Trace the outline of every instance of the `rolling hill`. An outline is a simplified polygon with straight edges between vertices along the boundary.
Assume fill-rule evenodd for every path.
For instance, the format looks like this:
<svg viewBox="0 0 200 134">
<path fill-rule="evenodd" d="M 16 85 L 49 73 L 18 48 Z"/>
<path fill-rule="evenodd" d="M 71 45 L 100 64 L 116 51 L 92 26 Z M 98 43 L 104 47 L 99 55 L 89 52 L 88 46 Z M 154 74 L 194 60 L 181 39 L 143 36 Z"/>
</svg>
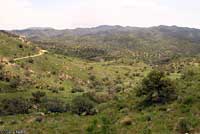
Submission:
<svg viewBox="0 0 200 134">
<path fill-rule="evenodd" d="M 171 58 L 182 56 L 195 56 L 199 55 L 200 49 L 200 30 L 198 29 L 181 27 L 173 26 L 162 26 L 146 28 L 131 27 L 113 26 L 107 26 L 102 26 L 91 28 L 83 28 L 73 29 L 57 30 L 50 28 L 40 28 L 34 29 L 16 30 L 12 31 L 13 33 L 26 36 L 27 38 L 36 43 L 47 49 L 52 49 L 53 51 L 67 55 L 71 55 L 84 58 L 90 59 L 94 59 L 98 57 L 105 59 L 113 59 L 113 57 L 129 57 L 135 59 L 143 60 L 149 62 L 158 62 L 166 59 Z"/>
<path fill-rule="evenodd" d="M 37 134 L 53 134 L 57 133 L 62 134 L 126 134 L 161 134 L 177 134 L 188 133 L 195 134 L 200 132 L 200 93 L 199 89 L 200 85 L 200 70 L 199 49 L 198 30 L 185 28 L 169 27 L 164 26 L 149 28 L 137 28 L 114 26 L 101 26 L 96 28 L 88 29 L 64 30 L 61 31 L 48 28 L 37 28 L 29 29 L 27 34 L 20 33 L 20 36 L 3 31 L 0 32 L 0 58 L 4 59 L 0 61 L 0 130 L 8 130 L 12 132 L 18 130 L 23 133 Z M 166 63 L 160 64 L 151 62 L 156 59 Z M 100 62 L 95 61 L 94 58 L 101 58 Z M 28 39 L 23 37 L 23 35 L 31 38 Z"/>
</svg>

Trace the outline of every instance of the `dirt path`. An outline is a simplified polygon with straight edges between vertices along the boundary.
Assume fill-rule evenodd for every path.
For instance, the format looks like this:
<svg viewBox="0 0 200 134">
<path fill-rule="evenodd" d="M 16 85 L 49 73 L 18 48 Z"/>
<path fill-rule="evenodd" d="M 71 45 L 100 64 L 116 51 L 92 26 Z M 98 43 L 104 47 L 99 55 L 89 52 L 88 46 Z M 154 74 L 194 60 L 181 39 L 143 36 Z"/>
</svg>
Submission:
<svg viewBox="0 0 200 134">
<path fill-rule="evenodd" d="M 15 58 L 14 61 L 17 61 L 25 59 L 38 57 L 43 55 L 49 51 L 45 50 L 40 50 L 38 54 L 33 55 L 19 58 Z"/>
</svg>

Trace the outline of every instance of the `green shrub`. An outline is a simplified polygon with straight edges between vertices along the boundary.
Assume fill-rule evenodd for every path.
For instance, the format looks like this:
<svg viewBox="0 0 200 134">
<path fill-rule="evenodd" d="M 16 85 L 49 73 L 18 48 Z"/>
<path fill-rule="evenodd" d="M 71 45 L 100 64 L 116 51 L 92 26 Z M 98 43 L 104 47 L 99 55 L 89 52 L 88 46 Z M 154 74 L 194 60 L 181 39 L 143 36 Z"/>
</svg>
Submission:
<svg viewBox="0 0 200 134">
<path fill-rule="evenodd" d="M 19 77 L 14 77 L 16 78 L 12 78 L 10 81 L 10 87 L 12 88 L 16 88 L 20 85 L 20 81 L 21 81 Z"/>
<path fill-rule="evenodd" d="M 1 115 L 8 115 L 23 114 L 28 114 L 29 112 L 30 105 L 29 101 L 22 98 L 16 98 L 12 99 L 6 99 L 1 102 L 0 111 Z"/>
<path fill-rule="evenodd" d="M 191 105 L 196 101 L 194 96 L 188 96 L 185 98 L 184 99 L 182 103 L 185 105 Z"/>
<path fill-rule="evenodd" d="M 192 106 L 188 105 L 181 104 L 180 107 L 180 111 L 183 113 L 189 113 L 191 109 L 191 107 Z"/>
<path fill-rule="evenodd" d="M 59 91 L 64 91 L 66 89 L 63 87 L 59 87 Z"/>
<path fill-rule="evenodd" d="M 2 70 L 0 70 L 0 80 L 4 80 L 4 74 Z"/>
<path fill-rule="evenodd" d="M 93 70 L 94 68 L 95 67 L 91 66 L 87 69 L 89 70 Z"/>
<path fill-rule="evenodd" d="M 108 93 L 100 92 L 96 93 L 98 92 L 88 92 L 84 94 L 84 96 L 95 102 L 99 104 L 102 103 L 109 101 L 111 98 L 111 97 Z"/>
<path fill-rule="evenodd" d="M 108 77 L 107 77 L 105 77 L 101 80 L 105 82 L 110 80 L 109 79 Z"/>
<path fill-rule="evenodd" d="M 48 89 L 49 90 L 53 93 L 59 93 L 59 91 L 64 91 L 64 87 L 53 86 L 49 86 Z"/>
<path fill-rule="evenodd" d="M 91 75 L 90 74 L 89 79 L 92 81 L 96 80 L 96 76 L 95 75 Z"/>
<path fill-rule="evenodd" d="M 47 111 L 48 112 L 52 112 L 61 113 L 65 112 L 69 110 L 69 106 L 67 105 L 62 101 L 58 99 L 50 99 L 46 101 L 45 104 L 45 108 Z"/>
<path fill-rule="evenodd" d="M 34 61 L 31 57 L 28 61 L 28 63 L 29 63 L 33 64 L 34 62 Z"/>
<path fill-rule="evenodd" d="M 1 62 L 0 65 L 0 72 L 3 68 L 4 66 Z"/>
<path fill-rule="evenodd" d="M 20 48 L 23 48 L 23 45 L 22 44 L 18 44 L 19 49 Z"/>
<path fill-rule="evenodd" d="M 117 84 L 114 88 L 117 93 L 124 90 L 124 88 L 122 84 Z"/>
<path fill-rule="evenodd" d="M 80 87 L 73 87 L 71 91 L 72 93 L 83 92 L 84 92 L 84 89 Z"/>
<path fill-rule="evenodd" d="M 79 115 L 83 114 L 88 115 L 94 114 L 94 111 L 95 103 L 88 98 L 89 97 L 82 96 L 78 96 L 76 97 L 72 100 L 72 104 L 71 108 L 72 112 Z"/>
<path fill-rule="evenodd" d="M 190 131 L 190 125 L 189 121 L 183 118 L 181 118 L 178 123 L 176 127 L 176 131 L 182 134 L 183 133 L 189 133 Z"/>
<path fill-rule="evenodd" d="M 56 87 L 55 89 L 52 89 L 52 93 L 59 93 L 59 91 Z"/>
<path fill-rule="evenodd" d="M 46 93 L 44 92 L 39 91 L 32 93 L 32 95 L 33 98 L 30 99 L 35 103 L 41 103 L 41 99 L 46 96 Z"/>
</svg>

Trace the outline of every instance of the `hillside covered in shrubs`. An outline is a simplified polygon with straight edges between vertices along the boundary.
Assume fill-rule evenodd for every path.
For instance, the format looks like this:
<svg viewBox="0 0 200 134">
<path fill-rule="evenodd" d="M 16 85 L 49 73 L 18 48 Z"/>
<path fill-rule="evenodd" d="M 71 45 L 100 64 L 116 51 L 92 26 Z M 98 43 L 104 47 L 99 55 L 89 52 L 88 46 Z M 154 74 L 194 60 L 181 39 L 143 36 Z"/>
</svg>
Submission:
<svg viewBox="0 0 200 134">
<path fill-rule="evenodd" d="M 103 42 L 107 49 L 98 47 L 83 45 L 72 50 L 67 50 L 65 45 L 62 47 L 54 45 L 55 50 L 49 46 L 45 46 L 44 40 L 38 44 L 33 43 L 20 38 L 19 36 L 3 32 L 0 32 L 0 130 L 22 130 L 28 133 L 49 134 L 53 134 L 57 133 L 62 134 L 131 134 L 183 134 L 187 133 L 196 134 L 200 133 L 200 61 L 197 53 L 186 55 L 176 56 L 172 58 L 167 58 L 154 62 L 148 54 L 138 52 L 138 54 L 143 56 L 149 61 L 135 57 L 126 55 L 127 49 L 113 49 L 112 46 L 107 45 L 111 37 L 119 43 L 123 43 L 136 38 L 131 35 L 132 28 L 126 28 L 124 36 L 116 39 L 115 32 L 109 32 L 116 29 L 112 28 L 97 32 L 92 30 L 92 35 L 88 33 L 76 32 L 70 34 L 77 34 L 77 41 L 84 44 L 83 37 L 88 45 L 88 40 L 93 40 L 89 37 L 95 35 L 94 43 L 99 44 L 98 38 L 105 37 L 104 32 L 108 31 L 109 38 Z M 193 41 L 189 43 L 187 34 L 178 36 L 176 40 L 184 38 L 188 41 L 183 45 L 189 44 L 198 48 L 199 40 L 189 38 Z M 36 57 L 29 57 L 24 59 L 16 60 L 14 59 L 21 58 L 37 54 L 43 49 L 48 49 L 48 51 Z M 192 52 L 199 50 L 195 48 L 191 48 Z M 112 51 L 112 57 L 106 55 Z M 166 33 L 162 38 L 168 37 L 167 31 Z M 155 28 L 161 32 L 163 28 Z M 118 30 L 123 31 L 123 28 L 117 28 Z M 118 55 L 118 50 L 123 56 Z M 144 40 L 140 42 L 145 42 L 148 40 Z M 73 51 L 71 52 L 62 52 L 64 51 Z M 105 56 L 102 61 L 102 55 Z M 144 30 L 145 34 L 149 33 Z M 29 38 L 33 41 L 33 37 Z M 184 53 L 181 48 L 181 53 Z"/>
</svg>

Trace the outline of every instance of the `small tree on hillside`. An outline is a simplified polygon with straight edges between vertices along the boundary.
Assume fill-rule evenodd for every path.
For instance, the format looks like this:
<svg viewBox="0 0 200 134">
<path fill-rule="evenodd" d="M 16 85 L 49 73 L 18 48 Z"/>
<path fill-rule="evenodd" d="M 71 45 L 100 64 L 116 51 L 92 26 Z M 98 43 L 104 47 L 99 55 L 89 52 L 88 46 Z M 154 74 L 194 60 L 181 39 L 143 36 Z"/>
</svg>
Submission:
<svg viewBox="0 0 200 134">
<path fill-rule="evenodd" d="M 148 76 L 145 78 L 143 80 L 140 87 L 138 88 L 137 92 L 137 96 L 142 97 L 140 96 L 144 96 L 144 102 L 145 104 L 162 103 L 166 103 L 175 99 L 176 99 L 175 87 L 173 83 L 170 79 L 166 78 L 163 72 L 158 71 L 154 70 L 155 71 L 150 72 Z"/>
</svg>

